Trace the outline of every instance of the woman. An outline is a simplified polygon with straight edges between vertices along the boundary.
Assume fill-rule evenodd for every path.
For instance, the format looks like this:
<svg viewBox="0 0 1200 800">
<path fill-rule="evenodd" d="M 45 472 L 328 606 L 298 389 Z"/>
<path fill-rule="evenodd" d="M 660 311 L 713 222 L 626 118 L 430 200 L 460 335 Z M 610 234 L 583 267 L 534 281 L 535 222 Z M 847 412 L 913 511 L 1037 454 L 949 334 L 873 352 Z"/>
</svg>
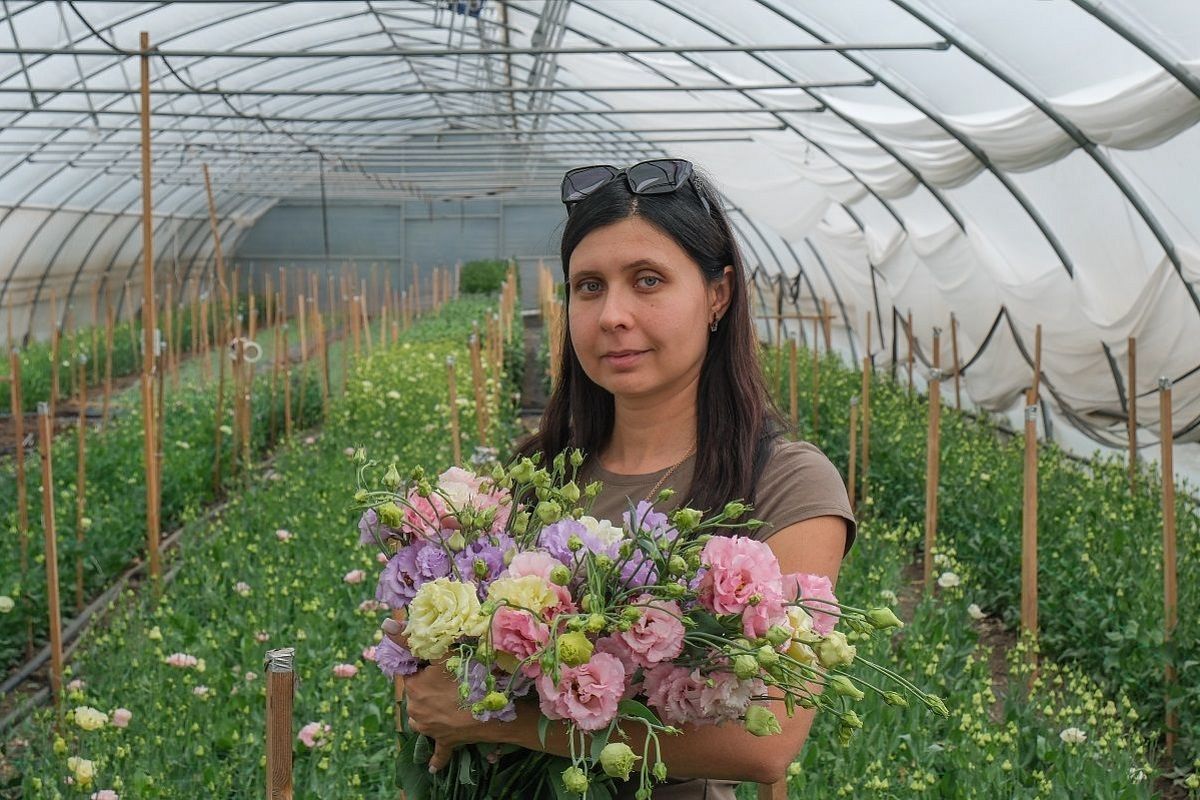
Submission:
<svg viewBox="0 0 1200 800">
<path fill-rule="evenodd" d="M 716 192 L 685 160 L 664 159 L 640 163 L 625 170 L 604 166 L 574 169 L 564 177 L 562 198 L 569 211 L 560 249 L 565 270 L 567 322 L 560 381 L 544 413 L 540 432 L 522 451 L 550 457 L 570 446 L 590 453 L 582 478 L 605 482 L 592 514 L 619 524 L 630 502 L 653 499 L 666 487 L 677 491 L 664 510 L 683 504 L 713 511 L 731 500 L 746 499 L 754 505 L 753 517 L 767 522 L 755 535 L 767 541 L 785 573 L 806 572 L 835 578 L 856 531 L 842 478 L 828 459 L 810 444 L 785 441 L 759 366 L 742 259 Z M 654 790 L 654 798 L 731 800 L 737 781 L 772 783 L 782 780 L 808 734 L 814 711 L 798 709 L 789 719 L 781 703 L 772 704 L 784 732 L 758 739 L 738 725 L 684 727 L 682 734 L 661 738 L 663 758 L 674 777 Z M 514 722 L 477 722 L 459 706 L 454 680 L 442 669 L 427 669 L 406 680 L 411 727 L 437 740 L 430 770 L 443 768 L 455 746 L 473 742 L 509 743 L 566 756 L 569 747 L 562 726 L 552 726 L 544 747 L 539 742 L 537 701 L 526 700 Z M 641 753 L 640 734 L 631 729 L 633 751 Z M 633 798 L 632 785 L 617 796 Z"/>
</svg>

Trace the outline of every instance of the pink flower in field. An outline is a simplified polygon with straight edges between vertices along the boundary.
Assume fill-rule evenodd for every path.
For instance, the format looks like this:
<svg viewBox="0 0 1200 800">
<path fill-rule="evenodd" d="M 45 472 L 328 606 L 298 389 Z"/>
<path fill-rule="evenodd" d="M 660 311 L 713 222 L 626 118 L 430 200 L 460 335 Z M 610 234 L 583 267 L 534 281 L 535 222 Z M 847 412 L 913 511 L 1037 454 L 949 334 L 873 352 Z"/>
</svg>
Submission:
<svg viewBox="0 0 1200 800">
<path fill-rule="evenodd" d="M 500 666 L 510 672 L 515 670 L 518 662 L 535 654 L 544 647 L 549 637 L 549 627 L 538 620 L 529 612 L 506 607 L 498 608 L 492 619 L 491 634 L 491 645 L 498 653 Z M 522 673 L 530 677 L 536 677 L 540 672 L 540 666 L 536 659 L 522 666 Z"/>
<path fill-rule="evenodd" d="M 131 720 L 132 716 L 132 711 L 122 707 L 114 710 L 111 715 L 110 721 L 113 726 L 119 728 L 126 728 Z"/>
<path fill-rule="evenodd" d="M 376 652 L 377 648 L 374 646 L 370 646 L 363 649 L 362 654 L 363 659 L 367 661 L 374 662 L 377 660 Z"/>
<path fill-rule="evenodd" d="M 701 704 L 701 691 L 704 687 L 704 679 L 697 670 L 693 670 L 668 664 L 661 664 L 644 673 L 644 690 L 649 704 L 658 710 L 663 720 L 669 724 L 678 725 L 703 721 L 704 713 Z"/>
<path fill-rule="evenodd" d="M 287 530 L 282 528 L 275 531 L 275 535 L 278 540 L 282 542 L 286 542 L 293 538 L 294 534 Z"/>
<path fill-rule="evenodd" d="M 377 600 L 369 599 L 362 602 L 358 607 L 359 611 L 365 613 L 383 610 L 387 610 L 387 604 Z"/>
<path fill-rule="evenodd" d="M 332 731 L 331 726 L 318 722 L 310 722 L 302 727 L 298 734 L 298 739 L 305 745 L 310 748 L 315 748 L 326 743 L 324 740 Z"/>
<path fill-rule="evenodd" d="M 119 796 L 117 792 L 110 789 L 105 789 L 94 793 L 90 796 L 90 800 L 119 800 Z"/>
<path fill-rule="evenodd" d="M 629 631 L 619 632 L 613 635 L 625 644 L 637 665 L 650 669 L 661 662 L 673 660 L 681 653 L 684 645 L 684 627 L 681 621 L 682 611 L 675 601 L 656 600 L 651 594 L 642 594 L 630 603 L 642 612 L 641 618 L 635 621 Z"/>
<path fill-rule="evenodd" d="M 344 455 L 348 457 L 352 457 L 355 455 L 356 451 L 354 447 L 346 447 L 343 451 Z"/>
<path fill-rule="evenodd" d="M 67 691 L 73 692 L 78 691 L 82 691 L 86 686 L 86 682 L 81 679 L 77 678 L 70 681 L 66 686 Z"/>
<path fill-rule="evenodd" d="M 705 724 L 718 724 L 740 718 L 745 712 L 753 698 L 764 693 L 765 687 L 760 679 L 742 680 L 732 673 L 722 672 L 714 672 L 709 674 L 700 689 L 699 702 L 702 716 L 701 721 Z"/>
<path fill-rule="evenodd" d="M 783 577 L 784 598 L 790 602 L 799 602 L 813 619 L 813 630 L 822 635 L 827 635 L 832 632 L 837 622 L 837 607 L 821 601 L 837 602 L 830 578 L 826 576 L 801 573 L 791 573 Z"/>
<path fill-rule="evenodd" d="M 244 676 L 244 680 L 249 683 L 255 681 L 258 677 L 256 673 L 252 671 L 247 671 Z"/>
<path fill-rule="evenodd" d="M 781 573 L 777 559 L 766 543 L 744 537 L 717 537 L 711 538 L 701 553 L 702 563 L 708 568 L 699 584 L 699 600 L 705 608 L 718 614 L 738 614 L 743 616 L 743 630 L 747 637 L 762 636 L 770 626 L 784 618 L 784 604 Z"/>
<path fill-rule="evenodd" d="M 172 654 L 165 659 L 165 663 L 174 667 L 183 669 L 197 666 L 198 662 L 197 657 L 180 652 Z"/>
<path fill-rule="evenodd" d="M 364 570 L 356 569 L 344 574 L 343 581 L 348 584 L 357 584 L 361 583 L 365 580 L 366 574 Z"/>
<path fill-rule="evenodd" d="M 616 715 L 619 702 L 625 690 L 625 669 L 616 657 L 606 653 L 594 653 L 589 661 L 577 667 L 562 667 L 560 681 L 555 685 L 549 676 L 544 674 L 538 678 L 537 683 L 541 712 L 552 720 L 569 719 L 582 730 L 593 731 L 606 727 Z"/>
<path fill-rule="evenodd" d="M 308 436 L 304 438 L 304 445 L 313 445 L 316 441 L 316 436 Z"/>
<path fill-rule="evenodd" d="M 255 633 L 255 638 L 256 642 L 261 643 L 266 643 L 269 639 L 269 635 L 267 631 L 260 630 Z"/>
<path fill-rule="evenodd" d="M 376 561 L 381 564 L 387 564 L 389 560 L 388 556 L 381 552 L 376 554 Z"/>
<path fill-rule="evenodd" d="M 342 663 L 334 666 L 332 670 L 334 675 L 339 678 L 346 679 L 352 678 L 358 673 L 358 667 L 352 664 L 346 663 Z"/>
<path fill-rule="evenodd" d="M 236 593 L 244 597 L 249 595 L 251 592 L 251 588 L 249 584 L 243 581 L 238 581 L 235 585 L 234 589 Z"/>
<path fill-rule="evenodd" d="M 193 688 L 192 693 L 197 696 L 203 699 L 208 697 L 212 691 L 207 686 L 199 685 Z"/>
</svg>

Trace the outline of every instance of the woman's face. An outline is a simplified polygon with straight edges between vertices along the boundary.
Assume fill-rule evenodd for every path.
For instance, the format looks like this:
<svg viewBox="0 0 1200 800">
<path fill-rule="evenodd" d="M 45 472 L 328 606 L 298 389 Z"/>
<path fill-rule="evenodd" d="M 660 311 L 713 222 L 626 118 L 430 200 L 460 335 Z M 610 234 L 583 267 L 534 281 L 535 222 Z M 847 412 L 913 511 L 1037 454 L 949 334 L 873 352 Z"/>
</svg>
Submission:
<svg viewBox="0 0 1200 800">
<path fill-rule="evenodd" d="M 710 286 L 694 260 L 669 236 L 636 215 L 594 230 L 581 240 L 571 255 L 568 271 L 569 310 L 568 319 L 571 340 L 583 370 L 595 383 L 619 397 L 646 397 L 680 388 L 698 379 L 707 348 L 709 324 L 714 314 L 721 315 L 728 303 L 732 269 L 727 267 L 725 278 Z"/>
</svg>

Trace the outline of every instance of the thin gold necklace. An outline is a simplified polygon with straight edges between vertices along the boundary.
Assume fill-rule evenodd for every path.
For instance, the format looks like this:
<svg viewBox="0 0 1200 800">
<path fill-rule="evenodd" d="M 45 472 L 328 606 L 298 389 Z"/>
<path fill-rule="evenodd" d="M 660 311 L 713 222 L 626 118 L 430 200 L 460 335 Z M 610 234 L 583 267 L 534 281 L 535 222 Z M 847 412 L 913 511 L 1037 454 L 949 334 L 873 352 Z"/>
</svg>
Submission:
<svg viewBox="0 0 1200 800">
<path fill-rule="evenodd" d="M 665 474 L 661 477 L 645 498 L 645 502 L 650 502 L 653 497 L 658 493 L 661 487 L 670 476 L 691 456 L 695 453 L 696 448 L 694 444 L 685 455 L 685 456 L 668 469 Z"/>
</svg>

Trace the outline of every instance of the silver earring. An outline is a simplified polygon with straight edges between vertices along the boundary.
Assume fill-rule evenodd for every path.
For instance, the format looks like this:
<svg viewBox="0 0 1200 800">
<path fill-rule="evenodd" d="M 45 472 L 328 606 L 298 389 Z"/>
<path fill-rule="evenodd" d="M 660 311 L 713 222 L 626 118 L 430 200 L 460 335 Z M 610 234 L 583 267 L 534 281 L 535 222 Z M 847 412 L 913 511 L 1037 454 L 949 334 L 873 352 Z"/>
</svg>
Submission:
<svg viewBox="0 0 1200 800">
<path fill-rule="evenodd" d="M 710 326 L 710 332 L 716 332 L 718 325 L 718 318 L 714 315 L 713 319 Z"/>
</svg>

